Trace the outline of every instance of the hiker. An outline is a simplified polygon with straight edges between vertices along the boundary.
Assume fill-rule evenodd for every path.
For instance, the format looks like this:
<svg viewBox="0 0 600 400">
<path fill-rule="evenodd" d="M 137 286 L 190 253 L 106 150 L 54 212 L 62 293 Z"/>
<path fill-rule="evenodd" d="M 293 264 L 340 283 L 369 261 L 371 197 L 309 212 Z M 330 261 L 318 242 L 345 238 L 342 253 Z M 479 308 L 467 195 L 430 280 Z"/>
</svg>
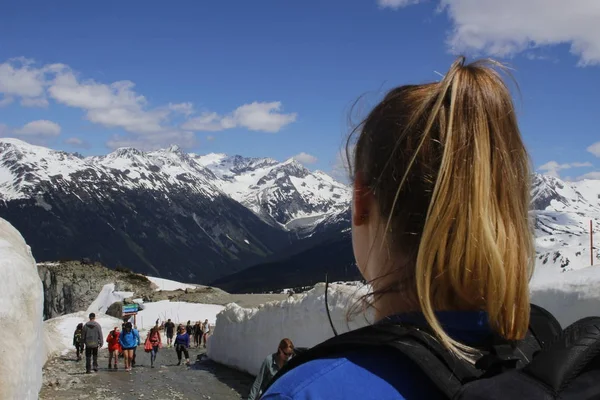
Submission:
<svg viewBox="0 0 600 400">
<path fill-rule="evenodd" d="M 98 355 L 98 348 L 103 347 L 103 336 L 101 326 L 95 320 L 95 313 L 89 313 L 89 321 L 82 327 L 82 337 L 85 344 L 86 366 L 86 373 L 90 375 L 92 367 L 96 373 L 98 370 L 98 365 L 97 361 Z M 93 357 L 93 363 L 91 362 Z"/>
<path fill-rule="evenodd" d="M 167 338 L 167 347 L 172 347 L 172 341 L 174 333 L 175 328 L 175 324 L 170 320 L 172 319 L 168 319 L 168 320 L 165 324 L 164 328 L 165 330 L 165 334 Z"/>
<path fill-rule="evenodd" d="M 190 347 L 190 337 L 183 325 L 180 325 L 179 328 L 178 333 L 175 339 L 175 343 L 174 344 L 178 359 L 178 366 L 181 365 L 182 353 L 185 355 L 186 361 L 186 365 L 190 365 L 189 354 L 187 349 Z"/>
<path fill-rule="evenodd" d="M 205 319 L 205 321 L 203 325 L 203 347 L 206 348 L 207 339 L 210 333 L 210 325 L 207 319 Z"/>
<path fill-rule="evenodd" d="M 196 349 L 201 344 L 203 331 L 203 326 L 202 326 L 200 321 L 196 321 L 195 325 L 193 327 L 194 342 Z"/>
<path fill-rule="evenodd" d="M 356 265 L 372 291 L 362 299 L 374 310 L 374 324 L 358 331 L 341 334 L 295 357 L 272 382 L 261 399 L 439 399 L 457 391 L 446 384 L 463 383 L 478 359 L 476 347 L 484 347 L 489 355 L 485 360 L 491 373 L 515 363 L 513 359 L 505 359 L 502 351 L 511 349 L 511 357 L 521 356 L 509 344 L 525 339 L 530 323 L 529 280 L 533 267 L 535 249 L 528 215 L 530 203 L 530 161 L 520 133 L 509 89 L 495 70 L 493 61 L 464 65 L 464 58 L 458 58 L 439 82 L 402 86 L 391 90 L 358 127 L 359 135 L 355 143 L 348 140 L 352 181 L 351 234 Z M 495 389 L 498 394 L 519 387 L 516 380 L 509 384 L 477 382 L 479 391 Z M 438 365 L 465 366 L 438 373 Z M 518 394 L 501 398 L 533 398 L 514 390 Z M 429 356 L 435 348 L 446 358 Z M 544 386 L 532 384 L 528 389 L 533 390 Z M 487 394 L 467 398 L 489 398 Z M 392 348 L 394 340 L 403 341 Z"/>
<path fill-rule="evenodd" d="M 108 369 L 111 369 L 113 365 L 112 361 L 114 357 L 114 369 L 118 369 L 117 362 L 118 364 L 118 359 L 119 355 L 122 351 L 119 341 L 120 332 L 119 327 L 115 326 L 112 331 L 110 331 L 106 339 L 108 346 L 109 357 L 108 362 Z"/>
<path fill-rule="evenodd" d="M 257 375 L 254 382 L 247 400 L 254 400 L 259 399 L 265 387 L 280 369 L 287 363 L 294 353 L 294 346 L 291 340 L 287 338 L 283 338 L 280 342 L 276 352 L 271 354 L 265 358 Z"/>
<path fill-rule="evenodd" d="M 76 328 L 74 332 L 73 339 L 73 345 L 76 349 L 77 362 L 81 360 L 81 354 L 83 354 L 84 350 L 84 344 L 82 336 L 83 327 L 83 323 L 79 323 Z"/>
<path fill-rule="evenodd" d="M 140 340 L 139 337 L 139 332 L 132 326 L 131 322 L 124 323 L 124 327 L 119 337 L 119 343 L 123 350 L 125 370 L 127 371 L 131 371 L 134 351 Z"/>
<path fill-rule="evenodd" d="M 151 368 L 154 368 L 154 363 L 156 359 L 156 356 L 160 347 L 162 347 L 162 340 L 161 338 L 158 324 L 149 330 L 146 340 L 146 346 L 150 347 L 151 359 Z"/>
<path fill-rule="evenodd" d="M 191 324 L 191 320 L 188 320 L 187 323 L 186 328 L 185 328 L 188 335 L 191 337 L 193 336 L 193 326 Z"/>
</svg>

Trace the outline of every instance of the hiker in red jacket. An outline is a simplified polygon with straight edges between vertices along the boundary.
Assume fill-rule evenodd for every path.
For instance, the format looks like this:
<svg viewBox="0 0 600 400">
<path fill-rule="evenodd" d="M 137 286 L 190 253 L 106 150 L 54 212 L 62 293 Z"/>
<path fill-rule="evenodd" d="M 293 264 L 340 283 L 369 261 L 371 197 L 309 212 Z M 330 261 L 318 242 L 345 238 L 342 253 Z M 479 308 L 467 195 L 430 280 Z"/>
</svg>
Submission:
<svg viewBox="0 0 600 400">
<path fill-rule="evenodd" d="M 150 330 L 146 339 L 145 347 L 146 351 L 150 350 L 151 356 L 151 368 L 154 368 L 154 363 L 156 359 L 156 356 L 160 347 L 162 347 L 162 343 L 159 326 L 157 324 Z"/>
<path fill-rule="evenodd" d="M 118 327 L 113 327 L 115 328 L 111 331 L 109 333 L 106 340 L 108 347 L 109 355 L 108 368 L 111 369 L 111 362 L 114 357 L 114 369 L 118 369 L 117 365 L 119 353 L 122 351 L 119 342 L 119 338 L 120 332 Z"/>
</svg>

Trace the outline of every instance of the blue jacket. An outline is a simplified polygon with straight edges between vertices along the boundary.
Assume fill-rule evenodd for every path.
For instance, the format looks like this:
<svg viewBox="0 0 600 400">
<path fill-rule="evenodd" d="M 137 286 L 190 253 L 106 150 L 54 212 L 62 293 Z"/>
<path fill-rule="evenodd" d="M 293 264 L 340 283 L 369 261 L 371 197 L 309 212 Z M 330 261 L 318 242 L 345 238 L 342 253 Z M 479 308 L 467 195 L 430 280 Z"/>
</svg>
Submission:
<svg viewBox="0 0 600 400">
<path fill-rule="evenodd" d="M 177 344 L 183 345 L 188 348 L 189 348 L 190 336 L 186 333 L 182 334 L 177 334 L 174 345 L 179 345 Z"/>
<path fill-rule="evenodd" d="M 443 396 L 424 373 L 411 360 L 383 348 L 375 350 L 350 350 L 335 357 L 313 360 L 290 371 L 275 382 L 261 398 L 261 400 L 285 399 L 289 400 L 312 399 L 357 399 L 364 400 L 387 399 L 391 400 L 414 399 L 443 399 Z M 491 333 L 485 312 L 438 312 L 437 316 L 447 332 L 454 338 L 468 344 L 474 345 L 484 340 Z M 425 320 L 421 313 L 409 313 L 388 318 L 385 320 L 396 320 L 425 325 Z"/>
<path fill-rule="evenodd" d="M 140 340 L 139 333 L 136 329 L 132 329 L 132 331 L 128 333 L 123 330 L 119 336 L 119 342 L 122 348 L 126 349 L 127 348 L 132 348 L 136 347 L 140 344 Z"/>
</svg>

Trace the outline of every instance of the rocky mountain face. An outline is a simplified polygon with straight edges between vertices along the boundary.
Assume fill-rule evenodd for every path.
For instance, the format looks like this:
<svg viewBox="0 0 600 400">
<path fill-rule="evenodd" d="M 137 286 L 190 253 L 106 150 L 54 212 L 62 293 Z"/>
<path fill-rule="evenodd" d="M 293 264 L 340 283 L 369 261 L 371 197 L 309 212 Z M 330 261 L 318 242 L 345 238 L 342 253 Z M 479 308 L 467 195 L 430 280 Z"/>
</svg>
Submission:
<svg viewBox="0 0 600 400">
<path fill-rule="evenodd" d="M 201 283 L 238 271 L 290 245 L 298 237 L 282 225 L 265 223 L 265 216 L 251 210 L 222 190 L 225 181 L 199 162 L 200 156 L 184 153 L 177 147 L 146 153 L 130 148 L 120 149 L 106 156 L 85 158 L 81 156 L 30 145 L 15 139 L 0 139 L 0 216 L 15 226 L 29 243 L 37 261 L 90 258 L 112 267 L 125 266 L 142 273 Z M 247 161 L 247 167 L 240 157 L 232 173 L 242 173 L 248 169 L 274 162 Z M 294 163 L 282 164 L 282 170 L 292 167 Z M 276 192 L 283 204 L 288 201 Z M 326 209 L 323 204 L 315 213 Z M 273 218 L 277 217 L 274 207 Z"/>
<path fill-rule="evenodd" d="M 62 315 L 85 310 L 91 305 L 101 291 L 104 285 L 111 283 L 115 283 L 115 290 L 122 291 L 135 291 L 141 298 L 146 294 L 150 295 L 154 292 L 154 288 L 149 280 L 143 276 L 129 272 L 111 270 L 97 263 L 83 263 L 77 262 L 62 262 L 38 263 L 38 272 L 43 285 L 44 295 L 44 319 L 49 319 Z"/>
<path fill-rule="evenodd" d="M 210 154 L 205 156 L 194 156 L 194 159 L 211 171 L 219 179 L 214 182 L 220 189 L 271 224 L 284 227 L 290 230 L 304 230 L 326 217 L 333 212 L 339 212 L 347 208 L 349 201 L 349 191 L 347 186 L 338 182 L 321 171 L 312 172 L 293 159 L 289 159 L 282 163 L 268 158 L 245 158 L 238 155 L 231 157 L 221 154 Z"/>
</svg>

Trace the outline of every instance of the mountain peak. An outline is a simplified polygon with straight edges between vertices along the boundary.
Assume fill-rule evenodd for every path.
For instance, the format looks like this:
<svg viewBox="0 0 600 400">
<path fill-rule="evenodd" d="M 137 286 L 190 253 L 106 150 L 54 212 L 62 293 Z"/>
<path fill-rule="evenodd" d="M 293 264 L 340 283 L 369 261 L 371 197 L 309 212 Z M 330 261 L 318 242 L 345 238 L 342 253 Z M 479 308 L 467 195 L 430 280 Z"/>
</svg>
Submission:
<svg viewBox="0 0 600 400">
<path fill-rule="evenodd" d="M 171 144 L 166 150 L 167 152 L 178 153 L 182 151 L 180 147 L 181 146 L 179 146 L 175 144 Z"/>
<path fill-rule="evenodd" d="M 131 147 L 122 147 L 118 148 L 113 152 L 108 155 L 114 158 L 129 158 L 133 156 L 141 156 L 145 153 L 135 148 Z"/>
</svg>

